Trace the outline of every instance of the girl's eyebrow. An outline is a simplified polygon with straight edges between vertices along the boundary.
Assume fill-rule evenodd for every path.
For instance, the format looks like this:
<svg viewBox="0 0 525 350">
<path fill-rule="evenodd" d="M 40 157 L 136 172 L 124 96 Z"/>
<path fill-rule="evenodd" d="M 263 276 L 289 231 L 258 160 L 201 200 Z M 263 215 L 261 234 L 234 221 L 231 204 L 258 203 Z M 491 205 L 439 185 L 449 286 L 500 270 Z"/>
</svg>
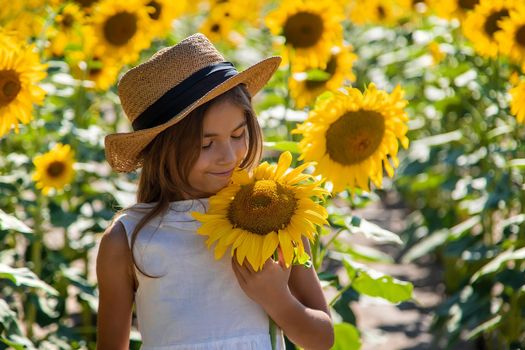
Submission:
<svg viewBox="0 0 525 350">
<path fill-rule="evenodd" d="M 239 125 L 232 130 L 232 132 L 233 132 L 246 125 L 247 124 L 246 121 L 242 121 Z M 207 133 L 202 136 L 204 137 L 209 137 L 218 136 L 218 134 L 214 133 Z"/>
</svg>

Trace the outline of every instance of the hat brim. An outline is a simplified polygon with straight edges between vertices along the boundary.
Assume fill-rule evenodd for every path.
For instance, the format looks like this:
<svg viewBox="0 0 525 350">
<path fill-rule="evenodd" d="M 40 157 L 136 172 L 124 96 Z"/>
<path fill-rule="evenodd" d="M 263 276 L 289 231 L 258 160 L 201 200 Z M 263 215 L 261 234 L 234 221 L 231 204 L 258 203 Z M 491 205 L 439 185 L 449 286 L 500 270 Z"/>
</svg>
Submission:
<svg viewBox="0 0 525 350">
<path fill-rule="evenodd" d="M 274 56 L 265 59 L 249 67 L 243 71 L 230 78 L 211 90 L 165 123 L 152 128 L 131 132 L 110 134 L 105 137 L 105 152 L 107 161 L 113 169 L 119 172 L 130 172 L 142 166 L 142 160 L 140 156 L 141 151 L 161 132 L 180 121 L 195 109 L 239 84 L 244 83 L 252 96 L 262 89 L 279 67 L 281 60 L 280 56 Z"/>
</svg>

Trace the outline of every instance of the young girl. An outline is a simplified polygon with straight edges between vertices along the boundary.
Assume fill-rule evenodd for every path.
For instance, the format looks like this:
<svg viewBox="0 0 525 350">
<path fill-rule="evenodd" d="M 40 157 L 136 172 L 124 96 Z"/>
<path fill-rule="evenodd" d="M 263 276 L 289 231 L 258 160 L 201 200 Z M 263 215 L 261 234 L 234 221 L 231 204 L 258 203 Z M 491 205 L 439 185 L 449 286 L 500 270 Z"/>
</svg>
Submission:
<svg viewBox="0 0 525 350">
<path fill-rule="evenodd" d="M 106 158 L 115 171 L 128 172 L 142 167 L 138 187 L 137 204 L 118 213 L 101 239 L 97 260 L 97 274 L 99 289 L 98 334 L 97 349 L 109 350 L 128 349 L 133 307 L 135 303 L 139 331 L 142 337 L 142 350 L 272 349 L 268 317 L 277 324 L 277 349 L 284 349 L 283 331 L 292 342 L 305 349 L 329 349 L 333 343 L 333 328 L 328 308 L 315 270 L 299 266 L 286 268 L 280 256 L 280 261 L 268 260 L 261 271 L 255 272 L 248 266 L 241 266 L 227 254 L 221 260 L 215 261 L 212 250 L 207 249 L 203 237 L 195 233 L 199 225 L 191 216 L 192 211 L 206 212 L 209 197 L 228 185 L 235 167 L 254 169 L 262 153 L 262 138 L 250 97 L 260 90 L 279 66 L 280 57 L 270 57 L 238 73 L 202 34 L 194 34 L 174 46 L 162 49 L 148 60 L 125 73 L 119 83 L 118 92 L 122 106 L 133 127 L 134 132 L 113 134 L 106 137 Z M 304 240 L 306 250 L 310 253 L 308 241 Z"/>
</svg>

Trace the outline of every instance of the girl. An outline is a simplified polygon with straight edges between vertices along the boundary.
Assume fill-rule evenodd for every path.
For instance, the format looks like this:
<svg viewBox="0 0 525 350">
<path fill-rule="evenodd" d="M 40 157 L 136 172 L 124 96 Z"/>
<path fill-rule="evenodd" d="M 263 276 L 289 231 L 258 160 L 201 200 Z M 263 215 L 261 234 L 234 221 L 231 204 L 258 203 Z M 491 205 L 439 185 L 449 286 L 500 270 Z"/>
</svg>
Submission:
<svg viewBox="0 0 525 350">
<path fill-rule="evenodd" d="M 269 259 L 259 273 L 227 257 L 214 261 L 213 251 L 207 250 L 202 236 L 195 234 L 199 224 L 189 215 L 193 211 L 205 212 L 208 206 L 208 198 L 227 185 L 235 167 L 253 169 L 262 153 L 262 138 L 250 98 L 265 85 L 280 64 L 280 57 L 270 57 L 239 73 L 227 62 L 203 34 L 194 34 L 174 46 L 162 49 L 145 62 L 126 72 L 119 82 L 118 91 L 122 106 L 133 127 L 133 132 L 108 135 L 105 140 L 107 160 L 116 171 L 127 172 L 142 167 L 138 187 L 137 204 L 117 214 L 101 239 L 97 260 L 97 274 L 99 289 L 98 336 L 97 349 L 128 349 L 134 303 L 144 350 L 237 349 L 271 349 L 268 316 L 278 325 L 277 348 L 284 349 L 282 330 L 292 342 L 306 349 L 329 349 L 333 343 L 333 328 L 328 308 L 315 271 L 301 266 L 285 267 L 281 255 L 279 262 Z M 304 245 L 311 253 L 306 239 Z"/>
</svg>

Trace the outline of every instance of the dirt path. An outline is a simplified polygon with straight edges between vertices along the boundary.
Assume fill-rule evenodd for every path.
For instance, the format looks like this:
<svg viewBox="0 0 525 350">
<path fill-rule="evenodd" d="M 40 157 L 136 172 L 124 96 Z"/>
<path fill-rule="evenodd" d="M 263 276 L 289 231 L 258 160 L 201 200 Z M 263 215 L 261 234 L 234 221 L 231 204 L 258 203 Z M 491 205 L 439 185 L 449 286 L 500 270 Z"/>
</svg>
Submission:
<svg viewBox="0 0 525 350">
<path fill-rule="evenodd" d="M 414 286 L 414 298 L 418 303 L 412 301 L 394 305 L 376 298 L 363 298 L 351 307 L 356 314 L 359 328 L 362 332 L 363 345 L 362 350 L 382 349 L 387 350 L 416 350 L 437 349 L 431 346 L 432 336 L 430 328 L 432 321 L 432 310 L 439 304 L 443 297 L 442 272 L 437 264 L 429 258 L 425 260 L 407 264 L 366 264 L 375 269 L 403 280 L 410 281 Z M 393 232 L 400 233 L 404 228 L 404 219 L 407 213 L 405 209 L 395 206 L 386 208 L 383 203 L 376 203 L 360 211 L 356 214 Z M 395 258 L 399 255 L 400 247 L 381 245 L 358 234 L 351 238 L 351 241 L 357 244 L 371 246 L 384 252 Z M 469 350 L 477 349 L 471 344 L 460 344 L 454 349 Z"/>
</svg>

